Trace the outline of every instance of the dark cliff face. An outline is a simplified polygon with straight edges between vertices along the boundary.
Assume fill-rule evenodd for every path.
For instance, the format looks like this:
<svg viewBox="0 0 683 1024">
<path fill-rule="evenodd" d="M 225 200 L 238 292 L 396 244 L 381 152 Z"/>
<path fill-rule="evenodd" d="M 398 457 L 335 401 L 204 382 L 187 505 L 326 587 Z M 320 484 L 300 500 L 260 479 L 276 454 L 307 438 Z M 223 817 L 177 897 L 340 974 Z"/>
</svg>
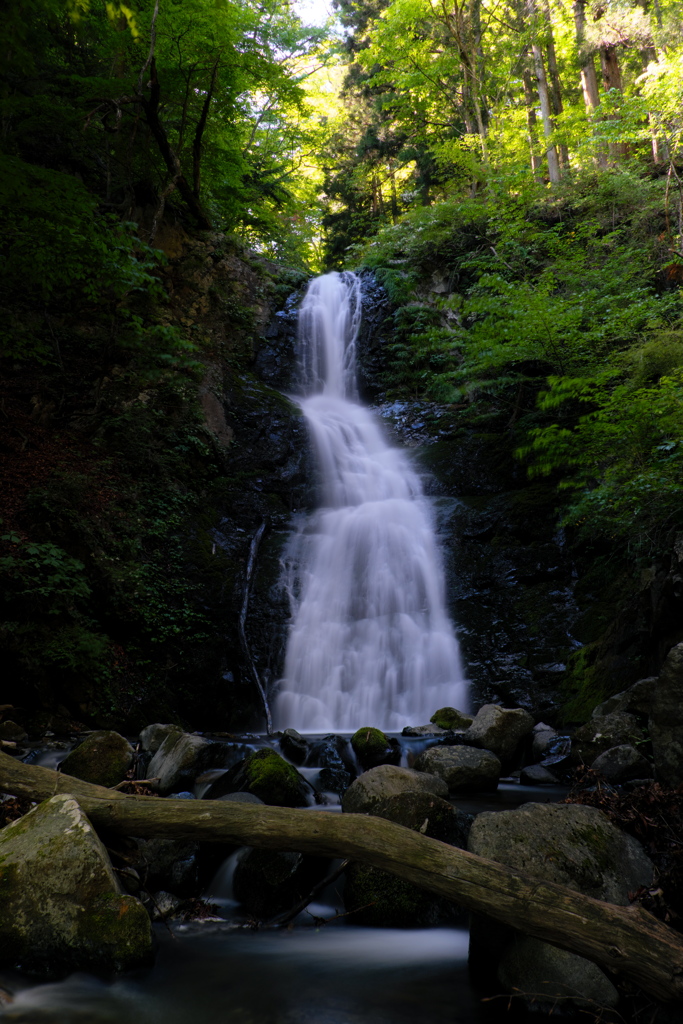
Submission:
<svg viewBox="0 0 683 1024">
<path fill-rule="evenodd" d="M 293 511 L 306 505 L 309 499 L 308 439 L 298 408 L 254 374 L 255 357 L 272 315 L 304 278 L 242 251 L 218 233 L 191 239 L 180 230 L 159 235 L 169 259 L 162 272 L 163 296 L 148 307 L 141 296 L 138 314 L 165 329 L 180 331 L 192 346 L 192 360 L 142 369 L 138 352 L 112 343 L 95 314 L 74 312 L 69 320 L 48 325 L 61 336 L 75 339 L 59 368 L 5 367 L 2 384 L 7 421 L 0 445 L 6 487 L 1 501 L 3 575 L 0 656 L 4 669 L 3 699 L 28 728 L 64 731 L 75 725 L 136 729 L 150 721 L 175 720 L 191 728 L 228 730 L 252 724 L 258 705 L 237 632 L 251 538 L 264 520 L 268 525 L 253 586 L 246 631 L 252 654 L 264 676 L 279 672 L 288 612 L 277 588 L 279 552 Z"/>
</svg>

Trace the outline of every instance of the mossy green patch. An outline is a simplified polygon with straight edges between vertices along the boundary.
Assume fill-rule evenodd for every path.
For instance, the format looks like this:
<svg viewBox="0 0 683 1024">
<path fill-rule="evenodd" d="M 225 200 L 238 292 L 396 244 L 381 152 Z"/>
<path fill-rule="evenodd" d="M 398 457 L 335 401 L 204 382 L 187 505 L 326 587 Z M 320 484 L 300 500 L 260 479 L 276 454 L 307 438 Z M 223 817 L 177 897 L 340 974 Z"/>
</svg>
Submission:
<svg viewBox="0 0 683 1024">
<path fill-rule="evenodd" d="M 306 783 L 293 766 L 273 750 L 268 748 L 263 748 L 250 755 L 245 761 L 243 768 L 247 784 L 246 789 L 269 805 L 291 807 L 299 807 L 306 806 L 308 802 Z"/>
</svg>

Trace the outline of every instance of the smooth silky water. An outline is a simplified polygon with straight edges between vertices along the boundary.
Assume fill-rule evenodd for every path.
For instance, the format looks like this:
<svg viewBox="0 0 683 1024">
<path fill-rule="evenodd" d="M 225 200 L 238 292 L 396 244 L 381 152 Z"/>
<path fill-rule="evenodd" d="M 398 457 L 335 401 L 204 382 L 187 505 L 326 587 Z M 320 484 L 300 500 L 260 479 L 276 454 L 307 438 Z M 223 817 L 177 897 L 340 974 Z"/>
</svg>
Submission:
<svg viewBox="0 0 683 1024">
<path fill-rule="evenodd" d="M 355 375 L 355 345 L 361 318 L 360 287 L 356 275 L 333 273 L 311 282 L 300 313 L 301 406 L 309 425 L 320 465 L 321 507 L 298 526 L 287 553 L 285 573 L 294 612 L 284 675 L 274 709 L 277 728 L 293 727 L 303 732 L 349 732 L 368 724 L 392 731 L 423 722 L 441 705 L 467 706 L 467 692 L 457 642 L 446 611 L 443 576 L 429 504 L 406 454 L 387 443 L 372 413 L 358 402 Z M 454 928 L 404 931 L 353 927 L 340 917 L 341 903 L 333 901 L 309 907 L 292 931 L 239 931 L 229 920 L 155 927 L 160 949 L 153 968 L 109 982 L 81 974 L 43 985 L 11 972 L 0 973 L 0 985 L 14 994 L 14 1002 L 0 1005 L 0 1019 L 39 1024 L 348 1024 L 480 1023 L 491 1011 L 471 992 L 467 978 L 467 930 Z M 240 912 L 229 897 L 234 857 L 224 867 L 209 892 L 227 918 Z"/>
<path fill-rule="evenodd" d="M 467 709 L 467 690 L 457 642 L 446 610 L 444 580 L 430 506 L 405 452 L 388 445 L 372 412 L 358 402 L 356 382 L 356 346 L 361 314 L 360 282 L 353 273 L 330 273 L 311 282 L 300 310 L 298 337 L 301 390 L 299 401 L 313 439 L 320 471 L 321 506 L 312 516 L 302 519 L 286 553 L 286 581 L 292 606 L 293 619 L 274 717 L 277 728 L 295 727 L 299 732 L 352 731 L 367 724 L 389 731 L 426 722 L 436 709 L 448 705 Z"/>
</svg>

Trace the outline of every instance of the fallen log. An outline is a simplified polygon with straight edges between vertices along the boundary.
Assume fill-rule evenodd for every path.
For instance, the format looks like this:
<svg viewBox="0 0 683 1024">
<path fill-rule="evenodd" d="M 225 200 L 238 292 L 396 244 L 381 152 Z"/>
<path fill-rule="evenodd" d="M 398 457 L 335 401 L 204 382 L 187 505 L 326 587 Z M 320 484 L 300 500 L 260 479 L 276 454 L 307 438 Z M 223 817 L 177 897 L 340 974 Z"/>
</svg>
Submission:
<svg viewBox="0 0 683 1024">
<path fill-rule="evenodd" d="M 26 765 L 0 752 L 0 791 L 41 801 L 59 792 L 75 796 L 96 828 L 136 837 L 159 837 L 240 844 L 358 860 L 390 872 L 421 887 L 590 960 L 611 971 L 619 972 L 661 1001 L 683 1001 L 683 937 L 638 906 L 623 907 L 601 902 L 559 885 L 540 881 L 513 869 L 453 847 L 383 819 L 366 815 L 342 814 L 218 801 L 191 801 L 124 795 L 45 768 Z"/>
</svg>

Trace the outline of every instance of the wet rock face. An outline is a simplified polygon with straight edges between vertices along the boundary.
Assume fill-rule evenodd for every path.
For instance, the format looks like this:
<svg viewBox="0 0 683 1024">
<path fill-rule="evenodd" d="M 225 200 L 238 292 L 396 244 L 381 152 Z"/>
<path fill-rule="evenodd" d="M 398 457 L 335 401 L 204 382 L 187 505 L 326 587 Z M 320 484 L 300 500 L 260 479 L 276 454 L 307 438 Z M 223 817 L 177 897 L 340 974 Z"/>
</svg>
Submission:
<svg viewBox="0 0 683 1024">
<path fill-rule="evenodd" d="M 139 966 L 152 955 L 152 936 L 149 918 L 141 904 L 131 896 L 121 893 L 105 849 L 76 801 L 67 795 L 58 795 L 44 802 L 0 832 L 0 961 L 40 972 L 89 969 L 109 971 L 124 970 Z"/>
<path fill-rule="evenodd" d="M 669 651 L 654 690 L 649 726 L 652 740 L 658 780 L 668 786 L 679 786 L 683 781 L 683 643 L 679 643 Z"/>
<path fill-rule="evenodd" d="M 385 289 L 379 283 L 371 271 L 365 270 L 360 272 L 363 315 L 357 343 L 358 388 L 361 398 L 366 401 L 373 402 L 380 399 L 384 391 L 381 380 L 382 371 L 386 362 L 384 351 L 384 346 L 392 340 L 393 322 L 391 318 L 392 307 Z"/>
</svg>

